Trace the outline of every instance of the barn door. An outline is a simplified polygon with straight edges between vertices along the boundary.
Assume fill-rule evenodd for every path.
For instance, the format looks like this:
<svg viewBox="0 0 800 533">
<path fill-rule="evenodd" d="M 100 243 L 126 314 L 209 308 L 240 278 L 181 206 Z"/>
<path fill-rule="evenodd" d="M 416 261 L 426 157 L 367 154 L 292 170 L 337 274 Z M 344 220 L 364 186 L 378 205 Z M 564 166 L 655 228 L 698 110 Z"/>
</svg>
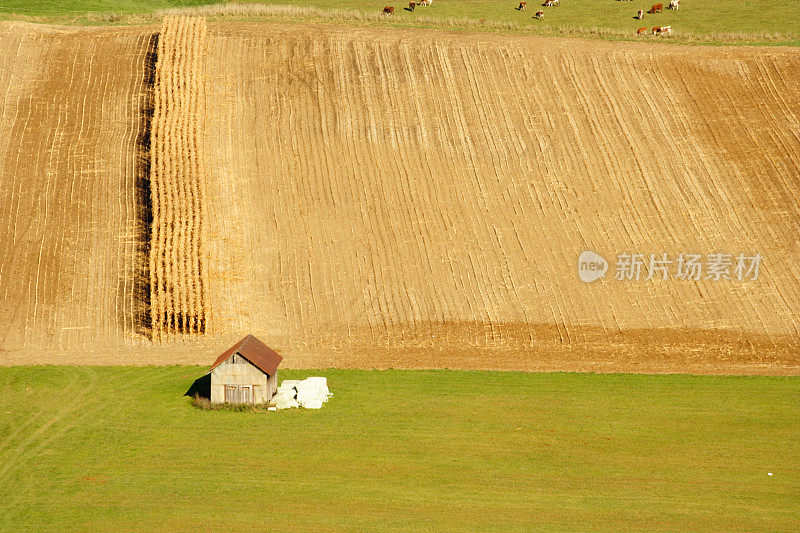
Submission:
<svg viewBox="0 0 800 533">
<path fill-rule="evenodd" d="M 238 403 L 239 401 L 238 387 L 233 385 L 226 385 L 225 388 L 225 400 L 224 398 L 225 403 Z"/>
<path fill-rule="evenodd" d="M 252 397 L 252 390 L 251 386 L 241 386 L 241 393 L 240 402 L 248 404 L 252 403 L 253 398 Z"/>
</svg>

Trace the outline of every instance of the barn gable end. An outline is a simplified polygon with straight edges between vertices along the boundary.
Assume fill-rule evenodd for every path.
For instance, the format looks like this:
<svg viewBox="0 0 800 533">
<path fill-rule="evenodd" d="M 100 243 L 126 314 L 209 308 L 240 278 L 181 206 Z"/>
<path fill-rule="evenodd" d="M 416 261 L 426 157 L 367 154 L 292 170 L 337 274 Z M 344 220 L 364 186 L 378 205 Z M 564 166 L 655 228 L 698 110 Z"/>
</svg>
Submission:
<svg viewBox="0 0 800 533">
<path fill-rule="evenodd" d="M 215 403 L 267 403 L 277 391 L 277 367 L 283 358 L 250 334 L 223 353 L 217 359 L 212 365 L 209 371 L 211 375 L 211 401 Z"/>
<path fill-rule="evenodd" d="M 254 365 L 269 375 L 273 374 L 282 360 L 281 356 L 252 335 L 248 335 L 220 355 L 212 365 L 210 370 L 212 370 L 229 358 L 232 354 L 238 354 L 243 356 Z"/>
</svg>

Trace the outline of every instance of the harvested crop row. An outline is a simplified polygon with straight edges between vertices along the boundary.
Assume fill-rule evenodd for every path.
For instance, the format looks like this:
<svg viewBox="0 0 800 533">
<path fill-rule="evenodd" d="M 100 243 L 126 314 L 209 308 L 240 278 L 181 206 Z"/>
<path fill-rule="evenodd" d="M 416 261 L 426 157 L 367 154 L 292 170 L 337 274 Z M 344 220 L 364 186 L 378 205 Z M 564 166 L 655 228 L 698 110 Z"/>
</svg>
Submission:
<svg viewBox="0 0 800 533">
<path fill-rule="evenodd" d="M 166 17 L 163 23 L 159 39 L 154 92 L 154 107 L 151 149 L 151 177 L 153 216 L 150 256 L 151 304 L 152 335 L 155 340 L 169 334 L 205 333 L 207 317 L 204 294 L 203 228 L 204 172 L 201 151 L 204 129 L 205 101 L 203 52 L 205 47 L 206 19 L 194 17 Z"/>
</svg>

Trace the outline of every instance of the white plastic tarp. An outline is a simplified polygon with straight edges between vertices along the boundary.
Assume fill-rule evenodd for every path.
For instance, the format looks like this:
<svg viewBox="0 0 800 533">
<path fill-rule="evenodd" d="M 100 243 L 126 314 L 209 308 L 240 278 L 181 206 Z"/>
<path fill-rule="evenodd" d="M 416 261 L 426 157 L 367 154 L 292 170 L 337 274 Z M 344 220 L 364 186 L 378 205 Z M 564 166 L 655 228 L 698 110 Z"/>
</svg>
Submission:
<svg viewBox="0 0 800 533">
<path fill-rule="evenodd" d="M 297 407 L 300 405 L 296 399 L 291 395 L 284 393 L 278 392 L 272 399 L 270 403 L 274 404 L 277 409 L 281 409 Z"/>
<path fill-rule="evenodd" d="M 312 398 L 314 399 L 309 399 L 305 400 L 301 406 L 307 409 L 320 409 L 324 403 L 322 399 L 316 398 Z"/>
<path fill-rule="evenodd" d="M 318 392 L 321 396 L 325 398 L 324 402 L 332 395 L 329 391 L 327 384 L 327 378 L 323 377 L 309 377 L 306 381 L 316 382 L 317 384 Z"/>
<path fill-rule="evenodd" d="M 304 380 L 284 380 L 280 385 L 277 392 L 272 401 L 278 409 L 301 406 L 302 407 L 312 409 L 319 409 L 332 395 L 329 391 L 326 377 L 310 377 Z"/>
<path fill-rule="evenodd" d="M 297 400 L 302 407 L 318 409 L 329 398 L 330 394 L 327 385 L 327 380 L 323 377 L 311 377 L 301 381 L 296 385 L 297 391 Z"/>
</svg>

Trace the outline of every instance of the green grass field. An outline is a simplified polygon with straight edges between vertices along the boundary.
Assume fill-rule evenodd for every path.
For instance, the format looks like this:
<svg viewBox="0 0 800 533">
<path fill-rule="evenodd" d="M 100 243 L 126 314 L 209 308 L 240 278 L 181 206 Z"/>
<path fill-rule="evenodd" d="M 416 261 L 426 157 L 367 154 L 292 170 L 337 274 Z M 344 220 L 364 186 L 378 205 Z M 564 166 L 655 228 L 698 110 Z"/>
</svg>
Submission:
<svg viewBox="0 0 800 533">
<path fill-rule="evenodd" d="M 86 12 L 120 12 L 129 14 L 136 13 L 146 13 L 165 8 L 215 4 L 215 0 L 33 0 L 0 0 L 0 12 L 23 14 L 34 16 L 57 17 Z"/>
<path fill-rule="evenodd" d="M 800 378 L 554 374 L 447 371 L 285 371 L 281 379 L 325 374 L 335 395 L 320 411 L 296 410 L 260 414 L 197 410 L 183 394 L 204 367 L 15 367 L 0 369 L 0 530 L 34 529 L 165 530 L 228 529 L 273 530 L 561 530 L 566 529 L 799 530 L 800 521 Z"/>
<path fill-rule="evenodd" d="M 436 0 L 431 8 L 419 8 L 413 13 L 403 9 L 408 3 L 385 0 L 352 0 L 344 3 L 339 0 L 267 0 L 259 2 L 240 0 L 239 4 L 264 4 L 295 7 L 293 11 L 273 12 L 256 16 L 245 9 L 230 8 L 227 18 L 299 22 L 329 22 L 391 26 L 457 29 L 560 35 L 592 36 L 613 39 L 633 39 L 635 31 L 640 26 L 671 25 L 676 33 L 667 41 L 718 44 L 800 44 L 797 23 L 800 19 L 800 3 L 792 0 L 764 0 L 757 2 L 738 2 L 734 0 L 683 0 L 680 12 L 666 10 L 663 14 L 649 15 L 642 21 L 633 19 L 638 9 L 646 9 L 655 1 L 645 0 L 629 2 L 614 0 L 563 0 L 561 7 L 545 8 L 545 19 L 539 22 L 531 17 L 539 7 L 539 2 L 530 2 L 527 11 L 516 11 L 518 0 Z M 0 11 L 6 18 L 20 15 L 47 22 L 88 24 L 107 23 L 127 24 L 152 21 L 157 11 L 173 7 L 191 8 L 216 3 L 211 0 L 147 0 L 143 1 L 77 0 L 31 2 L 22 0 L 1 0 Z M 384 5 L 393 5 L 396 9 L 394 17 L 378 17 Z M 201 7 L 200 14 L 210 14 Z M 306 8 L 319 8 L 309 12 Z"/>
</svg>

